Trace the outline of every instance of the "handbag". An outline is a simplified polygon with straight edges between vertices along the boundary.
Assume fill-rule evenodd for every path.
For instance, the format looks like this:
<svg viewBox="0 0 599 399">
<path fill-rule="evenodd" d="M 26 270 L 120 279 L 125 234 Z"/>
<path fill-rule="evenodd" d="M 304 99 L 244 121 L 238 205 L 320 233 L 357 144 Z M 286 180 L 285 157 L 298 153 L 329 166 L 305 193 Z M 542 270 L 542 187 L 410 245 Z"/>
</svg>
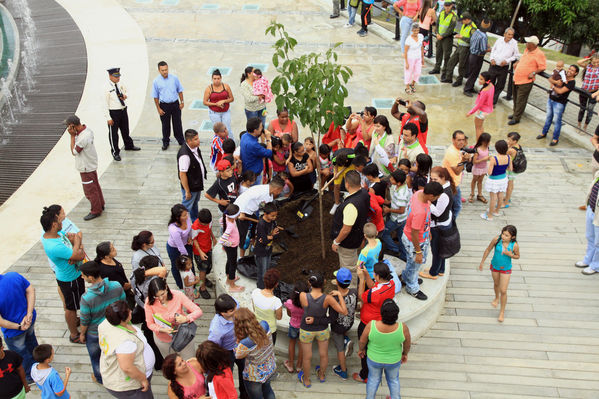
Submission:
<svg viewBox="0 0 599 399">
<path fill-rule="evenodd" d="M 441 229 L 439 231 L 439 256 L 444 259 L 450 258 L 460 252 L 461 247 L 459 231 L 455 222 L 453 220 L 451 227 L 445 230 Z"/>
<path fill-rule="evenodd" d="M 174 352 L 179 352 L 185 348 L 195 337 L 197 329 L 195 322 L 191 322 L 189 323 L 179 324 L 176 331 L 174 335 L 170 346 Z"/>
</svg>

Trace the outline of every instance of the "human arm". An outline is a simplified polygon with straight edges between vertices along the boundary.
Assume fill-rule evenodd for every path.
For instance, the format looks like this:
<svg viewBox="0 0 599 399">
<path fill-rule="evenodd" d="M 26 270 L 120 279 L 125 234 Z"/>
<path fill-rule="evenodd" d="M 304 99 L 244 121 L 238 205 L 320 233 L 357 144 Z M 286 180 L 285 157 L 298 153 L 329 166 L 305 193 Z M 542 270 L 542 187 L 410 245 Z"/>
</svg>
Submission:
<svg viewBox="0 0 599 399">
<path fill-rule="evenodd" d="M 59 397 L 63 396 L 67 389 L 67 386 L 70 378 L 71 372 L 72 372 L 70 367 L 65 367 L 65 379 L 63 384 L 62 382 L 62 390 L 58 392 L 54 392 L 55 395 Z M 57 378 L 60 379 L 60 377 Z M 60 387 L 61 386 L 57 387 L 60 388 Z"/>
<path fill-rule="evenodd" d="M 203 105 L 208 106 L 217 106 L 217 103 L 213 103 L 209 101 L 210 96 L 211 92 L 210 86 L 209 86 L 205 89 L 204 94 L 203 101 Z M 170 389 L 170 383 L 169 385 L 169 391 Z"/>
<path fill-rule="evenodd" d="M 573 89 L 574 85 L 574 79 L 566 84 L 560 87 L 556 86 L 553 87 L 553 89 L 556 93 L 561 94 L 563 94 Z M 549 81 L 551 81 L 554 79 L 549 78 Z"/>
<path fill-rule="evenodd" d="M 205 198 L 222 206 L 227 206 L 230 202 L 227 198 L 217 199 L 216 196 L 218 193 L 218 185 L 219 183 L 218 178 L 213 184 L 206 192 L 205 195 L 204 193 Z"/>
<path fill-rule="evenodd" d="M 401 114 L 399 111 L 399 104 L 400 98 L 396 98 L 393 104 L 390 112 L 393 117 L 398 120 L 401 120 Z"/>
<path fill-rule="evenodd" d="M 185 108 L 184 107 L 183 88 L 177 76 L 175 82 L 178 94 L 179 100 L 179 108 L 181 109 Z"/>
<path fill-rule="evenodd" d="M 408 354 L 411 348 L 411 335 L 408 326 L 404 323 L 402 323 L 404 338 L 402 354 L 401 361 L 402 364 L 407 362 L 407 360 Z"/>
<path fill-rule="evenodd" d="M 260 100 L 259 96 L 254 95 L 252 90 L 252 86 L 246 81 L 242 82 L 241 87 L 241 93 L 244 99 L 246 105 L 254 105 L 258 104 Z"/>
<path fill-rule="evenodd" d="M 430 208 L 432 216 L 433 215 L 438 217 L 443 214 L 449 204 L 449 197 L 444 192 L 438 199 L 436 202 L 436 205 L 431 203 Z"/>
<path fill-rule="evenodd" d="M 519 259 L 520 257 L 519 250 L 519 246 L 517 242 L 515 242 L 512 251 L 504 250 L 501 253 L 513 259 Z"/>
<path fill-rule="evenodd" d="M 104 102 L 103 100 L 104 106 L 104 114 L 105 118 L 107 121 L 109 126 L 112 126 L 114 122 L 111 117 L 110 114 L 110 100 L 111 92 L 115 90 L 113 89 L 109 90 L 105 90 L 104 95 Z"/>
<path fill-rule="evenodd" d="M 190 323 L 199 318 L 203 315 L 202 309 L 185 295 L 179 292 L 178 296 L 180 299 L 182 308 L 186 309 L 187 314 L 186 318 L 186 322 Z M 176 320 L 180 323 L 182 321 Z"/>
<path fill-rule="evenodd" d="M 299 133 L 298 132 L 298 128 L 296 123 L 290 120 L 291 121 L 288 123 L 292 123 L 292 129 L 291 134 L 293 142 L 297 142 Z"/>
<path fill-rule="evenodd" d="M 163 333 L 170 334 L 174 332 L 173 328 L 167 327 L 162 327 L 155 322 L 154 315 L 154 311 L 151 305 L 149 305 L 147 298 L 144 306 L 145 316 L 147 327 L 155 333 Z"/>
<path fill-rule="evenodd" d="M 171 382 L 169 382 L 168 385 L 167 394 L 169 399 L 179 399 L 179 395 L 178 397 L 174 392 L 171 387 Z"/>
<path fill-rule="evenodd" d="M 589 58 L 585 58 L 577 60 L 577 65 L 583 68 L 586 68 L 589 64 L 591 59 Z"/>
<path fill-rule="evenodd" d="M 175 223 L 173 223 L 168 226 L 169 234 L 170 238 L 174 241 L 175 246 L 179 251 L 181 255 L 188 255 L 187 249 L 185 246 L 188 242 L 184 242 L 182 236 L 182 232 L 179 228 Z"/>
<path fill-rule="evenodd" d="M 594 148 L 598 151 L 599 151 L 599 135 L 593 135 L 590 140 Z M 598 91 L 595 93 L 599 93 L 599 91 Z"/>
<path fill-rule="evenodd" d="M 165 113 L 160 107 L 159 99 L 155 97 L 154 100 L 155 106 L 160 116 L 163 116 Z"/>
<path fill-rule="evenodd" d="M 30 327 L 33 320 L 33 313 L 35 305 L 35 289 L 30 283 L 25 291 L 27 302 L 27 312 L 21 322 L 21 327 L 24 331 Z"/>
<path fill-rule="evenodd" d="M 414 247 L 415 257 L 414 259 L 415 263 L 421 264 L 423 258 L 422 249 L 421 249 L 419 240 L 421 233 L 419 229 L 412 228 L 410 239 Z"/>
<path fill-rule="evenodd" d="M 185 193 L 186 200 L 191 198 L 191 194 L 190 190 L 187 176 L 187 172 L 180 171 L 179 174 L 180 181 Z M 184 156 L 180 157 L 183 158 L 183 157 Z"/>
<path fill-rule="evenodd" d="M 125 354 L 120 354 L 116 354 L 118 364 L 121 369 L 127 376 L 140 382 L 141 386 L 141 392 L 146 392 L 150 386 L 145 374 L 145 371 L 142 371 L 137 368 L 134 363 L 135 357 L 135 353 Z"/>
<path fill-rule="evenodd" d="M 152 276 L 158 276 L 162 278 L 165 278 L 167 273 L 167 269 L 166 268 L 162 266 L 158 266 L 144 271 L 144 275 L 147 277 Z"/>
<path fill-rule="evenodd" d="M 495 246 L 496 245 L 499 238 L 500 237 L 495 237 L 495 238 L 491 240 L 490 244 L 488 246 L 485 250 L 483 254 L 483 256 L 479 266 L 479 270 L 481 271 L 483 270 L 483 266 L 486 259 L 491 251 Z"/>
<path fill-rule="evenodd" d="M 308 174 L 312 172 L 313 171 L 313 167 L 311 162 L 307 160 L 307 167 L 302 170 L 298 171 L 296 170 L 295 165 L 291 162 L 288 163 L 289 174 L 293 177 L 296 177 Z"/>
<path fill-rule="evenodd" d="M 333 242 L 332 247 L 333 251 L 337 252 L 337 248 L 339 245 L 349 234 L 351 232 L 352 226 L 344 224 L 340 231 L 338 235 Z"/>
<path fill-rule="evenodd" d="M 75 235 L 73 241 L 72 255 L 71 255 L 69 259 L 69 263 L 75 263 L 79 261 L 81 261 L 85 259 L 85 253 L 83 249 L 82 240 L 81 236 L 79 235 Z"/>
<path fill-rule="evenodd" d="M 226 103 L 230 103 L 234 102 L 234 96 L 232 92 L 232 90 L 228 84 L 224 84 L 224 87 L 227 92 L 229 96 L 227 99 L 223 100 L 220 100 L 223 102 L 223 106 Z"/>
<path fill-rule="evenodd" d="M 392 213 L 399 214 L 404 214 L 405 212 L 406 207 L 400 207 L 396 209 L 386 206 L 384 206 L 383 209 L 383 213 L 386 214 Z"/>
<path fill-rule="evenodd" d="M 491 157 L 490 160 L 487 173 L 489 174 L 487 175 L 491 175 L 493 171 L 494 166 L 496 165 L 495 158 L 496 157 Z"/>
<path fill-rule="evenodd" d="M 476 164 L 488 161 L 490 158 L 490 156 L 483 157 L 479 157 L 479 156 L 478 152 L 474 152 L 472 160 L 473 164 Z M 515 154 L 515 151 L 514 152 Z"/>
<path fill-rule="evenodd" d="M 338 291 L 335 290 L 331 292 L 331 294 L 326 296 L 323 306 L 325 307 L 330 307 L 340 314 L 345 315 L 348 313 L 344 298 Z M 337 299 L 334 298 L 337 297 Z"/>
<path fill-rule="evenodd" d="M 280 300 L 276 302 L 278 307 L 275 311 L 275 317 L 277 320 L 281 320 L 283 315 L 283 307 L 281 302 Z"/>
<path fill-rule="evenodd" d="M 371 331 L 371 323 L 368 323 L 365 328 L 361 336 L 360 335 L 359 345 L 358 357 L 363 358 L 366 356 L 366 347 L 368 343 L 368 339 L 370 331 Z"/>
<path fill-rule="evenodd" d="M 24 387 L 25 393 L 27 393 L 31 390 L 29 385 L 26 380 L 25 373 L 25 371 L 23 366 L 21 363 L 17 369 L 17 373 Z"/>
<path fill-rule="evenodd" d="M 452 36 L 454 34 L 457 23 L 457 16 L 452 16 L 447 30 L 442 36 L 441 34 L 441 39 Z"/>
</svg>

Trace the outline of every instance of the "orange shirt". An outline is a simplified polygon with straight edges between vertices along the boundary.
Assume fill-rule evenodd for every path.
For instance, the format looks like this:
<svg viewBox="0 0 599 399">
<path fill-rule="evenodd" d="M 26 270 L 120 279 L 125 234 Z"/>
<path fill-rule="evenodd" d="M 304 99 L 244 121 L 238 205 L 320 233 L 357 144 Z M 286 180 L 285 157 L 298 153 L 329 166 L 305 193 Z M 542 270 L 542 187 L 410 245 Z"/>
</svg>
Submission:
<svg viewBox="0 0 599 399">
<path fill-rule="evenodd" d="M 525 50 L 514 71 L 514 77 L 513 75 L 514 84 L 519 85 L 533 82 L 535 78 L 531 79 L 528 76 L 531 72 L 546 69 L 546 58 L 543 52 L 538 47 L 533 51 Z"/>
</svg>

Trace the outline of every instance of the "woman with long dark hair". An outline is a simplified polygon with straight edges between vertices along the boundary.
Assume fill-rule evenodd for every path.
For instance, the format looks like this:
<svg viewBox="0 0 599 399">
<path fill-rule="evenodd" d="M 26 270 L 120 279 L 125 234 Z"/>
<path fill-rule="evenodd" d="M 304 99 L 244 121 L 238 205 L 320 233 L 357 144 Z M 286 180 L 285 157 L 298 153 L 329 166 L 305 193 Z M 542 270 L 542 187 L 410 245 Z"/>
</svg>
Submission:
<svg viewBox="0 0 599 399">
<path fill-rule="evenodd" d="M 162 368 L 163 375 L 169 382 L 167 391 L 169 399 L 201 398 L 206 394 L 205 384 L 205 379 L 200 365 L 195 357 L 185 360 L 180 356 L 176 354 L 170 354 L 164 360 Z"/>
<path fill-rule="evenodd" d="M 231 89 L 228 84 L 222 82 L 222 75 L 219 69 L 214 69 L 212 73 L 212 83 L 206 88 L 204 93 L 203 104 L 209 108 L 209 116 L 213 124 L 219 122 L 224 123 L 227 129 L 229 137 L 235 141 L 235 137 L 231 127 L 231 119 L 230 104 L 235 100 Z"/>
<path fill-rule="evenodd" d="M 145 230 L 135 235 L 132 240 L 131 249 L 134 252 L 131 259 L 131 266 L 133 271 L 139 267 L 140 260 L 146 256 L 155 256 L 159 258 L 161 266 L 165 266 L 164 262 L 161 256 L 159 249 L 155 245 L 155 240 L 152 232 Z"/>
<path fill-rule="evenodd" d="M 196 352 L 196 358 L 199 363 L 204 374 L 208 389 L 207 395 L 211 398 L 224 399 L 236 399 L 238 398 L 234 383 L 232 372 L 230 366 L 230 356 L 228 351 L 212 341 L 206 340 L 199 345 Z M 241 380 L 239 384 L 244 384 Z"/>
<path fill-rule="evenodd" d="M 263 126 L 266 126 L 266 105 L 262 102 L 260 102 L 262 96 L 253 95 L 253 82 L 259 78 L 254 73 L 254 68 L 251 66 L 247 66 L 242 74 L 240 83 L 241 93 L 244 99 L 244 107 L 247 120 L 253 117 L 261 118 Z"/>
<path fill-rule="evenodd" d="M 492 82 L 491 81 L 492 76 L 487 70 L 479 75 L 478 82 L 482 87 L 478 95 L 474 107 L 465 115 L 468 117 L 473 114 L 475 114 L 474 122 L 476 133 L 476 138 L 477 140 L 484 131 L 484 121 L 488 115 L 493 112 L 493 99 L 495 90 Z"/>
<path fill-rule="evenodd" d="M 433 54 L 432 49 L 432 25 L 437 21 L 437 16 L 434 8 L 431 7 L 431 0 L 424 0 L 421 8 L 419 17 L 420 23 L 420 32 L 418 32 L 424 36 L 424 42 L 423 44 L 425 52 L 425 56 L 428 58 L 432 58 Z"/>
<path fill-rule="evenodd" d="M 127 301 L 130 307 L 133 308 L 135 303 L 133 293 L 131 289 L 131 285 L 125 274 L 123 266 L 119 261 L 115 259 L 117 253 L 116 249 L 112 243 L 108 241 L 105 241 L 98 244 L 96 248 L 96 256 L 95 261 L 99 267 L 101 278 L 108 278 L 108 280 L 118 282 L 122 287 L 127 297 Z"/>
<path fill-rule="evenodd" d="M 294 188 L 294 194 L 307 192 L 311 190 L 313 186 L 310 178 L 310 174 L 314 169 L 312 162 L 310 162 L 309 155 L 306 153 L 304 144 L 300 142 L 295 142 L 292 146 L 290 156 L 287 162 L 290 176 L 290 180 Z"/>
<path fill-rule="evenodd" d="M 429 155 L 425 154 L 418 154 L 416 158 L 416 172 L 412 179 L 412 189 L 413 193 L 415 193 L 423 188 L 429 182 L 430 178 L 430 173 L 433 163 L 432 159 Z"/>
<path fill-rule="evenodd" d="M 370 150 L 370 156 L 374 164 L 376 164 L 384 176 L 388 176 L 393 169 L 391 158 L 393 158 L 395 154 L 395 145 L 393 141 L 393 133 L 386 115 L 377 115 L 374 119 L 374 130 L 372 136 Z"/>
<path fill-rule="evenodd" d="M 171 262 L 171 272 L 178 288 L 183 289 L 183 283 L 179 271 L 176 265 L 177 258 L 182 255 L 191 256 L 193 252 L 191 243 L 192 239 L 191 234 L 192 222 L 188 212 L 184 205 L 180 204 L 176 204 L 171 209 L 171 214 L 168 226 L 169 236 L 166 247 L 169 258 Z M 195 275 L 195 271 L 192 265 L 192 270 Z"/>
</svg>

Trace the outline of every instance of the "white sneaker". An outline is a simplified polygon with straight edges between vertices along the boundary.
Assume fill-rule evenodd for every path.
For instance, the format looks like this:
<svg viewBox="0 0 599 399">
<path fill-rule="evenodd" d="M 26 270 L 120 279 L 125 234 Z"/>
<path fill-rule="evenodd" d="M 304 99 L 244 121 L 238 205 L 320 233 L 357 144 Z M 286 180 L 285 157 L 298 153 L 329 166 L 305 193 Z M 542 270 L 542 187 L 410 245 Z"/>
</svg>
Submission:
<svg viewBox="0 0 599 399">
<path fill-rule="evenodd" d="M 330 211 L 330 214 L 333 215 L 335 214 L 336 210 L 339 206 L 339 204 L 334 204 Z"/>
<path fill-rule="evenodd" d="M 577 261 L 575 264 L 575 266 L 581 268 L 585 268 L 589 266 L 590 265 L 586 264 L 582 261 Z"/>
<path fill-rule="evenodd" d="M 591 275 L 596 273 L 598 272 L 594 270 L 590 267 L 586 267 L 586 268 L 582 270 L 582 274 L 589 275 Z"/>
<path fill-rule="evenodd" d="M 342 27 L 347 28 L 349 28 L 353 26 L 353 24 L 347 23 Z"/>
</svg>

